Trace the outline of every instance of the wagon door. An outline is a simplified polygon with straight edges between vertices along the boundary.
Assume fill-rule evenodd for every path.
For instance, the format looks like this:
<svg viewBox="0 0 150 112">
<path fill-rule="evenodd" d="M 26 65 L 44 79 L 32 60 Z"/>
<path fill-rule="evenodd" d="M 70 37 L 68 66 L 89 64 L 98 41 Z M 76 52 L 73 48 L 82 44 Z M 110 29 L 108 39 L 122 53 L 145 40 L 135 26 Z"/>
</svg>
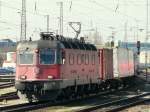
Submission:
<svg viewBox="0 0 150 112">
<path fill-rule="evenodd" d="M 113 65 L 114 77 L 119 77 L 118 63 L 118 54 L 117 49 L 113 49 Z"/>
</svg>

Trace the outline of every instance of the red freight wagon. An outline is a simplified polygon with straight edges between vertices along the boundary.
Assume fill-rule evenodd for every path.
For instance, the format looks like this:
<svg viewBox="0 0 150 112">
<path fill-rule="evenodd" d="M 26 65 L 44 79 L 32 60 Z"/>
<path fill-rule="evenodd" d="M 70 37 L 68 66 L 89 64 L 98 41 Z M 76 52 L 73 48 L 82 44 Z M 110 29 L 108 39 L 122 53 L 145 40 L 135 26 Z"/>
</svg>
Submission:
<svg viewBox="0 0 150 112">
<path fill-rule="evenodd" d="M 134 74 L 134 55 L 132 51 L 128 49 L 120 48 L 117 48 L 113 49 L 113 59 L 114 63 L 113 61 L 114 68 L 113 66 L 114 72 L 114 77 L 124 77 L 133 76 Z"/>
<path fill-rule="evenodd" d="M 99 52 L 99 73 L 100 77 L 102 80 L 113 79 L 113 49 L 103 48 L 105 49 L 100 49 Z"/>
<path fill-rule="evenodd" d="M 122 48 L 115 48 L 111 49 L 107 48 L 102 48 L 104 49 L 99 49 L 99 75 L 102 80 L 106 80 L 116 78 L 122 77 L 126 77 L 133 76 L 134 74 L 134 55 L 132 51 L 128 49 Z"/>
</svg>

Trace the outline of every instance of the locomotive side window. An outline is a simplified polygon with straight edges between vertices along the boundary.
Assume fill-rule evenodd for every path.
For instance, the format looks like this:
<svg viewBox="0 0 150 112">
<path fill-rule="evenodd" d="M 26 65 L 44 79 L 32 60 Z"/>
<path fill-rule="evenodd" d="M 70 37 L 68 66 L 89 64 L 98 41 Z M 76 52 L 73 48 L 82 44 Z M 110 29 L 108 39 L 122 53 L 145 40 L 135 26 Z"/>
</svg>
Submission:
<svg viewBox="0 0 150 112">
<path fill-rule="evenodd" d="M 84 60 L 85 57 L 83 53 L 81 56 L 81 63 L 85 64 L 84 63 L 84 61 L 85 59 Z"/>
<path fill-rule="evenodd" d="M 18 59 L 20 65 L 21 64 L 33 64 L 33 53 L 32 53 L 25 51 L 21 53 L 20 51 L 18 58 L 19 56 L 19 61 Z"/>
<path fill-rule="evenodd" d="M 85 56 L 85 64 L 88 65 L 89 63 L 89 55 L 87 53 Z"/>
<path fill-rule="evenodd" d="M 74 64 L 74 55 L 73 54 L 69 54 L 69 64 L 72 65 Z"/>
<path fill-rule="evenodd" d="M 81 63 L 81 55 L 79 53 L 77 56 L 77 64 L 81 65 L 82 61 Z"/>
<path fill-rule="evenodd" d="M 91 58 L 92 64 L 93 66 L 95 63 L 95 55 L 93 54 Z"/>
<path fill-rule="evenodd" d="M 55 50 L 49 49 L 41 49 L 40 52 L 40 64 L 55 64 L 56 52 Z"/>
</svg>

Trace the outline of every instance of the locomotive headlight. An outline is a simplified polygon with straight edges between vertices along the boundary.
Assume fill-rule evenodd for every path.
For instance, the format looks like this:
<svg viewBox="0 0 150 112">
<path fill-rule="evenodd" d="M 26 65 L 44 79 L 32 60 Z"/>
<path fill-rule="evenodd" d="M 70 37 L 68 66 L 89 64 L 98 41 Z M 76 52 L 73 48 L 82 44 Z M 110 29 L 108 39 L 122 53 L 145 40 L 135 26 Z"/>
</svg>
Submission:
<svg viewBox="0 0 150 112">
<path fill-rule="evenodd" d="M 49 75 L 48 78 L 49 79 L 53 79 L 53 76 Z"/>
<path fill-rule="evenodd" d="M 35 53 L 39 53 L 39 50 L 37 49 L 35 49 Z"/>
<path fill-rule="evenodd" d="M 25 80 L 27 77 L 25 75 L 21 75 L 20 78 L 20 79 Z"/>
</svg>

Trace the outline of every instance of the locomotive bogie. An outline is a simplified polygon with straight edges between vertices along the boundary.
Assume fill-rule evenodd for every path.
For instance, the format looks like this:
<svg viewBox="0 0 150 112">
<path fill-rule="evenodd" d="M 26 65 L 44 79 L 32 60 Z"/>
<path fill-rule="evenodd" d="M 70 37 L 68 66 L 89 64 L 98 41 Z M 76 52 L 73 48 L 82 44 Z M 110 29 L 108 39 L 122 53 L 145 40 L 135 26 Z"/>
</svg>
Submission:
<svg viewBox="0 0 150 112">
<path fill-rule="evenodd" d="M 40 100 L 42 100 L 43 97 L 43 100 L 52 100 L 56 98 L 58 95 L 60 91 L 61 85 L 60 85 L 62 81 L 26 81 L 28 82 L 24 81 L 24 82 L 17 81 L 15 84 L 16 89 L 20 92 L 22 92 L 18 95 L 21 97 L 21 94 L 27 97 L 25 98 L 27 99 L 23 98 L 26 100 L 30 100 L 29 99 L 33 101 Z"/>
</svg>

